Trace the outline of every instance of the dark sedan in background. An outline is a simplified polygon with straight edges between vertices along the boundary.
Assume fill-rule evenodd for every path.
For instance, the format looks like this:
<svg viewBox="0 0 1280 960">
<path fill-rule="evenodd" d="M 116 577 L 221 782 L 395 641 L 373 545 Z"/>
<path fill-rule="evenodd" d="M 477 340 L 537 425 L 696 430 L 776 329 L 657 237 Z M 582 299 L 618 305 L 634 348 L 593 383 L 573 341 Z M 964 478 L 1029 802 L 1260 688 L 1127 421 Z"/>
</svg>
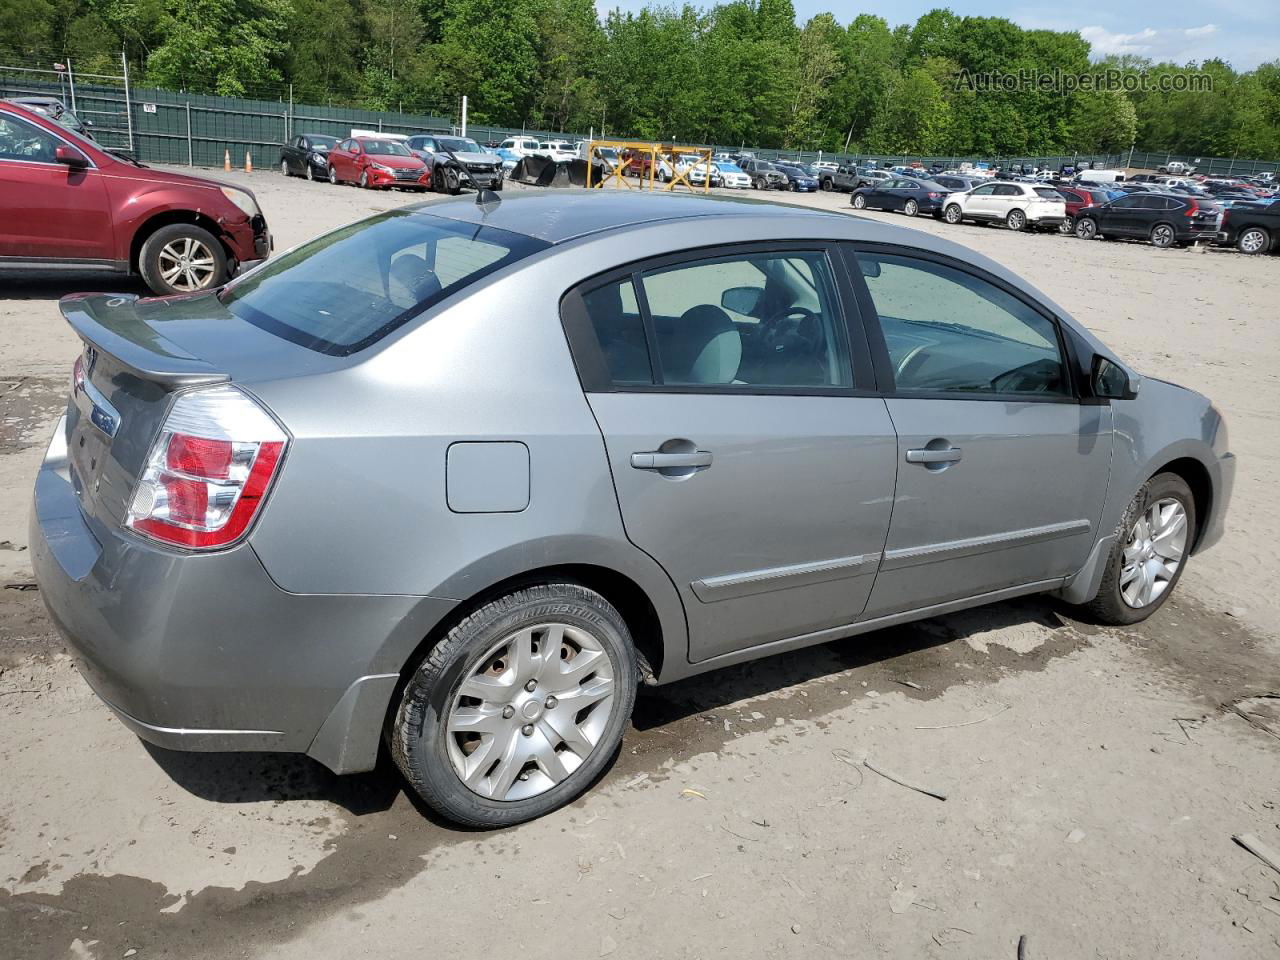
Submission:
<svg viewBox="0 0 1280 960">
<path fill-rule="evenodd" d="M 326 179 L 328 174 L 328 153 L 339 142 L 336 137 L 314 134 L 299 134 L 281 147 L 280 171 L 285 176 L 304 176 L 309 180 Z"/>
<path fill-rule="evenodd" d="M 894 177 L 875 184 L 855 189 L 852 194 L 851 205 L 858 210 L 869 208 L 892 211 L 899 211 L 913 217 L 922 212 L 940 216 L 948 190 L 936 181 L 899 177 Z"/>
<path fill-rule="evenodd" d="M 1082 239 L 1117 237 L 1148 240 L 1159 249 L 1185 245 L 1198 240 L 1216 239 L 1221 208 L 1215 204 L 1193 198 L 1166 194 L 1140 193 L 1126 195 L 1101 205 L 1086 207 L 1078 212 L 1075 219 L 1075 235 Z"/>
<path fill-rule="evenodd" d="M 816 192 L 820 186 L 817 177 L 799 166 L 784 164 L 775 164 L 775 168 L 785 176 L 790 190 L 801 192 Z"/>
</svg>

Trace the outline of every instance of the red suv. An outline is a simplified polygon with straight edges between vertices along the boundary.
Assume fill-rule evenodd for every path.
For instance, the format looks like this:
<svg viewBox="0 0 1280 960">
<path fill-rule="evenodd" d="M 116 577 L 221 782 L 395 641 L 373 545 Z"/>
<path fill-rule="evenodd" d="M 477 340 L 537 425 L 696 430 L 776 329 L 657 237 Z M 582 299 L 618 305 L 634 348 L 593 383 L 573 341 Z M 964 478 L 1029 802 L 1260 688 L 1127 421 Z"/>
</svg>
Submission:
<svg viewBox="0 0 1280 960">
<path fill-rule="evenodd" d="M 197 177 L 151 169 L 75 134 L 39 113 L 10 102 L 0 102 L 0 268 L 74 268 L 139 274 L 156 294 L 187 293 L 220 285 L 240 270 L 269 256 L 272 238 L 252 192 Z"/>
<path fill-rule="evenodd" d="M 1075 218 L 1080 210 L 1090 206 L 1099 206 L 1108 202 L 1111 197 L 1106 190 L 1071 184 L 1052 183 L 1048 185 L 1063 196 L 1066 202 L 1066 218 L 1059 226 L 1059 232 L 1064 235 L 1073 235 L 1075 230 Z"/>
<path fill-rule="evenodd" d="M 426 191 L 432 186 L 431 169 L 401 139 L 371 137 L 350 137 L 329 150 L 328 157 L 328 178 L 330 183 L 352 182 L 366 188 L 399 187 Z"/>
</svg>

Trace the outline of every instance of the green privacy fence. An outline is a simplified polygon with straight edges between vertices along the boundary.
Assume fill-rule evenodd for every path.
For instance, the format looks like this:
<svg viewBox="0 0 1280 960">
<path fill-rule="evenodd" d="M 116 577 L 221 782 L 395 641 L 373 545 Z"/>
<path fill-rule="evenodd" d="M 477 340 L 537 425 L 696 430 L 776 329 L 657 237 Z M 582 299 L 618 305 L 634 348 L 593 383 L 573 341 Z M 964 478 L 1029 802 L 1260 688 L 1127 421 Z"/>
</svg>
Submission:
<svg viewBox="0 0 1280 960">
<path fill-rule="evenodd" d="M 353 129 L 409 134 L 428 131 L 447 132 L 453 127 L 448 117 L 283 102 L 187 94 L 144 88 L 130 88 L 127 101 L 123 86 L 75 84 L 76 113 L 83 120 L 91 122 L 94 137 L 108 148 L 131 149 L 138 160 L 150 163 L 189 164 L 197 166 L 221 166 L 228 151 L 234 166 L 242 166 L 248 152 L 257 166 L 275 165 L 280 144 L 296 134 L 311 133 L 348 137 Z M 56 95 L 68 103 L 69 91 L 61 84 L 5 75 L 0 68 L 0 97 L 27 95 Z"/>
</svg>

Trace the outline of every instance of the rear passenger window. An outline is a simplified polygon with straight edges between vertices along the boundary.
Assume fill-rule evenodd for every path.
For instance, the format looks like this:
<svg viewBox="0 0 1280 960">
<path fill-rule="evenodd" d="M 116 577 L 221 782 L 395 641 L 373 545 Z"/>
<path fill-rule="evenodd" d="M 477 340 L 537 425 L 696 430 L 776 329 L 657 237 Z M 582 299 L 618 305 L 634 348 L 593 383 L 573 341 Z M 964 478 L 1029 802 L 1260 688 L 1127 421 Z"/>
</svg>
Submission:
<svg viewBox="0 0 1280 960">
<path fill-rule="evenodd" d="M 753 386 L 770 389 L 849 387 L 852 379 L 843 326 L 827 256 L 817 251 L 719 258 L 652 270 L 591 290 L 582 299 L 614 385 L 656 384 L 683 387 L 714 387 L 749 392 Z"/>
<path fill-rule="evenodd" d="M 1066 397 L 1070 391 L 1055 325 L 1032 308 L 995 285 L 969 273 L 936 262 L 898 256 L 859 252 L 858 259 L 875 307 L 891 364 L 898 394 L 1013 394 Z"/>
</svg>

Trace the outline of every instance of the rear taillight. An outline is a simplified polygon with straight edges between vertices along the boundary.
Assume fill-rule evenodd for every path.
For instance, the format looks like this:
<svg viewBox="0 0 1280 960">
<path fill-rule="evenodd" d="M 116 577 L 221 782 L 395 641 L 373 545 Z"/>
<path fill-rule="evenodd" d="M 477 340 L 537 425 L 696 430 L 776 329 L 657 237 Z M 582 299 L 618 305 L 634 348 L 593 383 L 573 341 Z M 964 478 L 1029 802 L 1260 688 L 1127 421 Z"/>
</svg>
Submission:
<svg viewBox="0 0 1280 960">
<path fill-rule="evenodd" d="M 125 525 L 141 534 L 164 543 L 195 549 L 223 548 L 239 539 L 254 520 L 277 474 L 288 443 L 288 435 L 261 406 L 233 386 L 219 386 L 180 394 L 165 420 L 131 500 Z"/>
<path fill-rule="evenodd" d="M 931 199 L 937 199 L 942 198 L 943 194 L 939 192 L 930 192 L 926 195 Z"/>
<path fill-rule="evenodd" d="M 1191 200 L 1184 216 L 1189 217 L 1194 217 L 1199 211 L 1199 207 L 1195 200 Z"/>
</svg>

